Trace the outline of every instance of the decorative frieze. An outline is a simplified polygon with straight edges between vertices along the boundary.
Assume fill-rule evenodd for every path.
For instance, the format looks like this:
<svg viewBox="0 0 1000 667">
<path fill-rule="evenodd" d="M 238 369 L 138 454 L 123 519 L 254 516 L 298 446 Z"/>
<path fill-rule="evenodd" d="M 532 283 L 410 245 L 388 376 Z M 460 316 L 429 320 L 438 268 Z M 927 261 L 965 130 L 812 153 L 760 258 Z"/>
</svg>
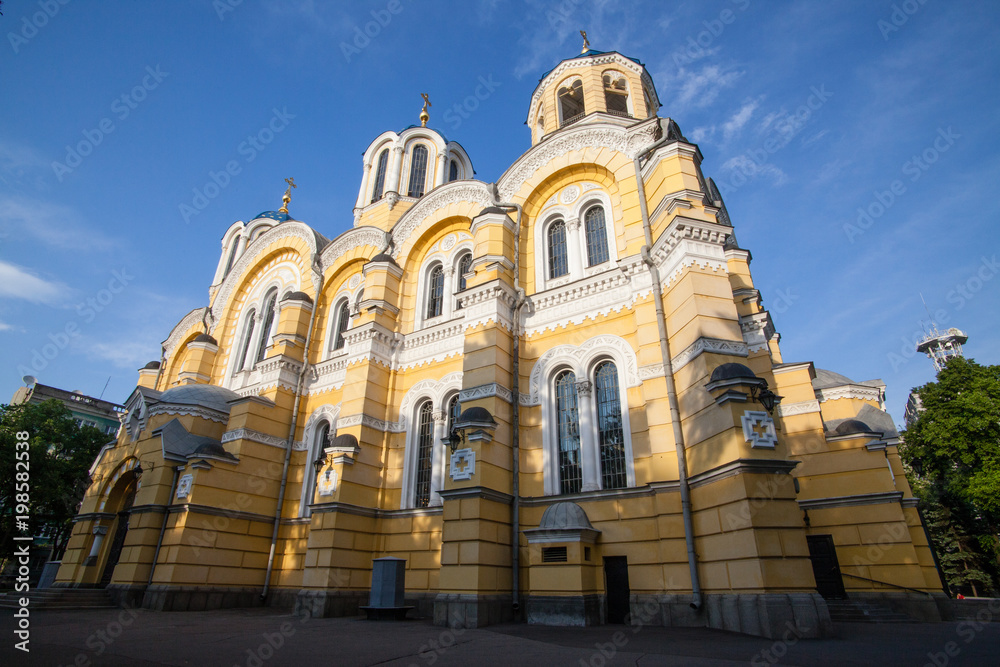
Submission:
<svg viewBox="0 0 1000 667">
<path fill-rule="evenodd" d="M 459 399 L 460 403 L 484 398 L 497 397 L 509 403 L 513 401 L 513 394 L 511 390 L 496 383 L 489 383 L 466 389 L 462 389 L 459 395 Z"/>
<path fill-rule="evenodd" d="M 805 401 L 787 404 L 779 404 L 776 409 L 779 417 L 787 417 L 805 414 L 816 413 L 820 413 L 820 404 L 816 399 L 811 401 Z"/>
<path fill-rule="evenodd" d="M 876 387 L 852 384 L 842 386 L 819 389 L 815 389 L 815 393 L 817 398 L 821 403 L 829 400 L 848 399 L 855 399 L 872 401 L 878 404 L 881 397 L 881 390 Z"/>
<path fill-rule="evenodd" d="M 748 357 L 747 345 L 742 342 L 705 337 L 701 337 L 671 359 L 672 368 L 675 373 L 703 353 L 709 353 L 742 357 Z"/>
<path fill-rule="evenodd" d="M 493 198 L 489 188 L 485 183 L 462 181 L 441 186 L 419 199 L 398 221 L 392 231 L 392 257 L 398 260 L 404 244 L 416 228 L 436 211 L 454 203 L 469 202 L 477 206 L 481 209 L 493 205 Z"/>
</svg>

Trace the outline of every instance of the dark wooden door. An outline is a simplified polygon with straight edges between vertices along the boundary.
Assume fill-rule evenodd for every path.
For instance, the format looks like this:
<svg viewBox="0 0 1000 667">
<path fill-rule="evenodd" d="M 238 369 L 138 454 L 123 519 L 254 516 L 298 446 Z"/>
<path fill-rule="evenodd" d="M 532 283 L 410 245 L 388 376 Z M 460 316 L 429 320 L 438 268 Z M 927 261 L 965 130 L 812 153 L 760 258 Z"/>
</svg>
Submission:
<svg viewBox="0 0 1000 667">
<path fill-rule="evenodd" d="M 807 537 L 807 541 L 818 592 L 826 599 L 842 599 L 847 598 L 832 536 L 828 535 L 812 535 Z"/>
<path fill-rule="evenodd" d="M 613 624 L 627 624 L 630 611 L 630 592 L 628 576 L 627 556 L 610 556 L 604 558 L 607 607 L 608 607 L 607 622 Z"/>
<path fill-rule="evenodd" d="M 129 512 L 125 511 L 118 514 L 118 523 L 110 549 L 109 556 L 102 575 L 100 586 L 105 587 L 109 584 L 112 578 L 114 570 L 119 560 L 128 529 L 129 519 Z"/>
</svg>

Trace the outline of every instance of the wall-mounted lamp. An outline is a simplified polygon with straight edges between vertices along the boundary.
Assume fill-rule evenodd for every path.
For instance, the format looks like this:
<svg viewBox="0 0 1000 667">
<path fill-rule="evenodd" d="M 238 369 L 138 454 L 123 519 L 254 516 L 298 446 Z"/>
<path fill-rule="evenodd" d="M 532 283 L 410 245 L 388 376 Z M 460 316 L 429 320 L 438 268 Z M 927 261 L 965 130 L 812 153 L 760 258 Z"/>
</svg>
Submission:
<svg viewBox="0 0 1000 667">
<path fill-rule="evenodd" d="M 464 430 L 460 432 L 457 428 L 453 428 L 447 438 L 442 441 L 448 445 L 453 453 L 458 449 L 459 445 L 463 444 L 465 439 L 464 436 Z"/>
<path fill-rule="evenodd" d="M 326 464 L 327 458 L 326 454 L 322 454 L 313 462 L 313 466 L 317 475 L 318 475 Z"/>
<path fill-rule="evenodd" d="M 768 388 L 767 381 L 762 379 L 760 385 L 755 384 L 751 386 L 751 398 L 756 401 L 760 402 L 768 413 L 772 415 L 775 406 L 779 404 L 784 397 L 776 394 Z"/>
</svg>

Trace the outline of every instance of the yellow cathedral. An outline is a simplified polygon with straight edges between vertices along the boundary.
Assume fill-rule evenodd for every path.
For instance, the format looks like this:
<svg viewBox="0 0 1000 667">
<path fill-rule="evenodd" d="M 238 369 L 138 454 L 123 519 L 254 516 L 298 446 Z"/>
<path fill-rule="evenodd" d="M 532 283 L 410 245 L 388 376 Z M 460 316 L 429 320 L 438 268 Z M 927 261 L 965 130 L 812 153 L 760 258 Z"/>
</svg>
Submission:
<svg viewBox="0 0 1000 667">
<path fill-rule="evenodd" d="M 352 228 L 332 239 L 289 215 L 292 179 L 281 207 L 226 229 L 208 302 L 183 317 L 163 343 L 161 359 L 141 369 L 117 439 L 100 451 L 55 586 L 107 589 L 119 603 L 166 611 L 273 605 L 319 616 L 353 615 L 368 604 L 376 558 L 401 563 L 404 604 L 441 626 L 478 627 L 517 620 L 540 624 L 585 625 L 640 620 L 643 624 L 711 627 L 770 637 L 827 635 L 833 609 L 845 598 L 877 604 L 922 620 L 939 620 L 942 583 L 897 452 L 898 434 L 884 408 L 884 386 L 782 359 L 777 334 L 718 189 L 701 171 L 702 153 L 661 110 L 654 82 L 638 59 L 586 48 L 542 77 L 527 106 L 531 145 L 494 184 L 476 180 L 467 151 L 429 126 L 426 102 L 418 125 L 382 133 L 367 146 Z"/>
</svg>

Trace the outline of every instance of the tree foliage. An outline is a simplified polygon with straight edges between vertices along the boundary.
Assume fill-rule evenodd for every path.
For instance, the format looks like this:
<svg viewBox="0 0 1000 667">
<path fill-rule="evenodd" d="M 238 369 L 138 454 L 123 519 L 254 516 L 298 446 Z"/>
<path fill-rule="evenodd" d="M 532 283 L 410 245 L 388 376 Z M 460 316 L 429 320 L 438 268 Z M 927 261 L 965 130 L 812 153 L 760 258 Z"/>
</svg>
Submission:
<svg viewBox="0 0 1000 667">
<path fill-rule="evenodd" d="M 62 551 L 80 502 L 89 484 L 88 471 L 101 447 L 108 441 L 108 436 L 93 426 L 78 426 L 68 409 L 56 399 L 37 404 L 0 405 L 0 534 L 2 554 L 13 553 L 14 536 L 27 534 L 16 525 L 16 472 L 24 472 L 24 466 L 16 467 L 15 453 L 18 431 L 29 433 L 28 481 L 30 485 L 28 509 L 28 534 L 35 536 L 45 532 L 52 537 L 56 551 Z"/>
<path fill-rule="evenodd" d="M 993 588 L 997 587 L 1000 523 L 1000 366 L 983 366 L 970 359 L 957 357 L 948 361 L 935 381 L 917 388 L 923 408 L 914 422 L 904 432 L 899 454 L 913 473 L 913 487 L 929 519 L 929 528 L 943 566 L 952 585 L 966 588 L 975 581 L 985 583 L 980 575 L 988 573 Z M 954 566 L 949 568 L 944 562 L 947 557 Z"/>
</svg>

